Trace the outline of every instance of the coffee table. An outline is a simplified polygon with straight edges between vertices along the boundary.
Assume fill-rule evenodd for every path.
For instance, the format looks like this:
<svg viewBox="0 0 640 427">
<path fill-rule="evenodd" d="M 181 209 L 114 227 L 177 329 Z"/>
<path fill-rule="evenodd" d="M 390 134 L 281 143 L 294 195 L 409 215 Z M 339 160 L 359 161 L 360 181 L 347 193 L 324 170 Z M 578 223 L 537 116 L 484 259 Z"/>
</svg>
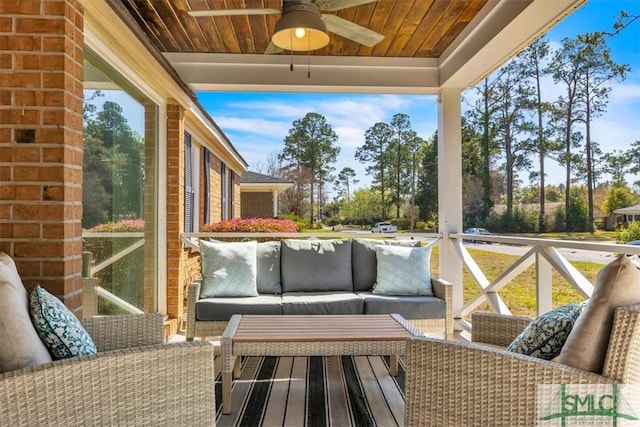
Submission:
<svg viewBox="0 0 640 427">
<path fill-rule="evenodd" d="M 240 356 L 323 356 L 346 355 L 390 355 L 390 375 L 397 375 L 398 355 L 404 354 L 407 340 L 422 334 L 398 314 L 384 314 L 382 315 L 236 315 L 232 316 L 221 338 L 222 388 L 222 413 L 227 414 L 232 411 L 231 394 L 232 379 L 240 376 Z"/>
</svg>

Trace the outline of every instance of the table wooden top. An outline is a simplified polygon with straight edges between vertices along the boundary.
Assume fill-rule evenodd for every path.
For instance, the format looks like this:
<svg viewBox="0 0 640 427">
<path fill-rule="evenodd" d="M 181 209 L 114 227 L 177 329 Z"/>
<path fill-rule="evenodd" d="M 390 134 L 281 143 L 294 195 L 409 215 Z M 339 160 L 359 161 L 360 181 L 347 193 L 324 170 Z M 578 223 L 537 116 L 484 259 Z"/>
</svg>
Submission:
<svg viewBox="0 0 640 427">
<path fill-rule="evenodd" d="M 412 337 L 411 332 L 395 320 L 391 315 L 384 314 L 380 315 L 242 315 L 241 320 L 235 334 L 232 339 L 235 342 L 306 342 L 339 341 L 395 341 L 406 340 Z"/>
</svg>

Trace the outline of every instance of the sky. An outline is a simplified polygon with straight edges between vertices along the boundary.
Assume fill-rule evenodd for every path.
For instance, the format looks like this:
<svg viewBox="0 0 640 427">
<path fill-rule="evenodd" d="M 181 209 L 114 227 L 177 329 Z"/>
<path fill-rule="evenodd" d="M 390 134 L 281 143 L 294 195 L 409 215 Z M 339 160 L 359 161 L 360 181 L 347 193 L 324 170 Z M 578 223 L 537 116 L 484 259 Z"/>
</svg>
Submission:
<svg viewBox="0 0 640 427">
<path fill-rule="evenodd" d="M 295 120 L 301 118 L 310 111 L 322 114 L 339 137 L 337 144 L 341 149 L 336 166 L 336 172 L 348 165 L 357 171 L 358 187 L 370 184 L 371 177 L 365 175 L 365 165 L 354 159 L 356 148 L 363 144 L 365 131 L 378 121 L 389 123 L 395 113 L 408 113 L 413 128 L 421 137 L 426 139 L 432 136 L 437 127 L 437 110 L 435 97 L 426 95 L 328 94 L 207 92 L 197 92 L 203 106 L 242 154 L 253 171 L 266 164 L 268 156 L 281 151 L 284 146 L 284 139 Z M 598 142 L 605 153 L 616 149 L 627 150 L 632 142 L 640 139 L 640 19 L 632 24 L 609 42 L 614 62 L 630 64 L 631 69 L 624 82 L 613 84 L 607 113 L 593 121 L 592 132 L 594 141 Z M 640 15 L 640 0 L 589 0 L 586 4 L 546 33 L 553 47 L 559 46 L 562 39 L 587 32 L 604 30 L 610 31 L 621 10 Z M 547 183 L 558 184 L 564 181 L 564 170 L 549 160 Z M 559 94 L 557 86 L 549 79 L 544 82 L 543 91 L 553 99 Z M 524 184 L 528 184 L 527 178 L 523 176 Z"/>
</svg>

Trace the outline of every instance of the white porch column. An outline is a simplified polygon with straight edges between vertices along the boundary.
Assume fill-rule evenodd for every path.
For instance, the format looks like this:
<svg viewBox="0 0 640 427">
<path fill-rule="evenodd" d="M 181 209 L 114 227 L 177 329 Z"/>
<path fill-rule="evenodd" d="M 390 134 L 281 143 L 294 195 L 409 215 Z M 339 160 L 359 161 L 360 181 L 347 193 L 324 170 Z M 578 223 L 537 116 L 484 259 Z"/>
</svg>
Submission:
<svg viewBox="0 0 640 427">
<path fill-rule="evenodd" d="M 439 276 L 453 283 L 453 312 L 457 312 L 463 305 L 463 264 L 454 247 L 455 240 L 449 239 L 449 233 L 457 233 L 462 232 L 463 221 L 462 210 L 461 113 L 461 89 L 442 89 L 439 94 L 438 101 L 438 206 L 439 230 L 443 236 L 443 240 L 440 246 L 439 261 Z"/>
<path fill-rule="evenodd" d="M 278 190 L 273 190 L 273 218 L 277 218 L 278 216 Z"/>
</svg>

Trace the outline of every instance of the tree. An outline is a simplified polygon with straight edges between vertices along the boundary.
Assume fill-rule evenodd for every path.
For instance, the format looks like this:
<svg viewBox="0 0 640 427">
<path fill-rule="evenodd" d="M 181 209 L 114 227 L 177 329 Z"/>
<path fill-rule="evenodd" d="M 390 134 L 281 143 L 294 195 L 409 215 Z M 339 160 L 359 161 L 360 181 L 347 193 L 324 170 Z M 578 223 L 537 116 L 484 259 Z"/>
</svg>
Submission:
<svg viewBox="0 0 640 427">
<path fill-rule="evenodd" d="M 604 163 L 603 168 L 605 173 L 609 174 L 611 177 L 611 184 L 618 187 L 626 185 L 626 175 L 631 171 L 633 158 L 629 151 L 614 150 L 610 153 L 605 153 L 603 157 Z"/>
<path fill-rule="evenodd" d="M 425 141 L 423 146 L 421 158 L 421 165 L 419 169 L 418 182 L 418 188 L 416 196 L 416 202 L 419 208 L 419 216 L 421 220 L 426 221 L 434 220 L 437 216 L 438 212 L 438 167 L 437 144 L 437 132 L 432 137 Z"/>
<path fill-rule="evenodd" d="M 85 210 L 83 214 L 83 227 L 89 228 L 100 223 L 143 217 L 142 193 L 144 184 L 144 140 L 131 129 L 120 105 L 111 101 L 106 101 L 100 111 L 91 102 L 96 96 L 84 101 L 84 116 L 85 120 L 84 133 L 83 188 L 84 186 L 83 198 Z"/>
<path fill-rule="evenodd" d="M 304 169 L 308 174 L 310 218 L 310 225 L 314 224 L 315 188 L 321 189 L 323 184 L 327 180 L 334 169 L 333 165 L 341 149 L 335 145 L 338 138 L 334 131 L 326 121 L 325 117 L 315 112 L 309 112 L 302 119 L 298 119 L 293 122 L 293 126 L 285 138 L 285 146 L 278 159 L 289 162 L 288 167 L 296 170 L 300 177 Z"/>
<path fill-rule="evenodd" d="M 493 196 L 494 190 L 492 186 L 492 162 L 497 153 L 494 138 L 496 131 L 496 127 L 494 124 L 494 117 L 498 108 L 496 104 L 495 87 L 502 72 L 502 68 L 495 76 L 484 78 L 483 85 L 479 85 L 474 88 L 479 96 L 472 109 L 467 112 L 467 122 L 476 128 L 477 133 L 481 135 L 480 143 L 481 155 L 481 170 L 478 176 L 481 181 L 481 189 L 482 199 L 480 207 L 481 211 L 474 215 L 480 224 L 487 218 L 488 218 L 493 207 Z"/>
<path fill-rule="evenodd" d="M 545 180 L 546 176 L 545 167 L 545 158 L 560 149 L 551 139 L 551 131 L 549 127 L 545 126 L 552 106 L 547 102 L 542 102 L 541 80 L 545 73 L 544 66 L 550 53 L 549 42 L 543 38 L 539 38 L 520 54 L 523 65 L 522 70 L 527 77 L 532 80 L 535 89 L 533 98 L 529 108 L 534 112 L 535 118 L 531 130 L 534 135 L 533 140 L 527 150 L 538 154 L 538 172 L 530 175 L 533 179 L 538 178 L 539 182 L 538 190 L 539 194 L 538 201 L 539 205 L 538 230 L 543 232 L 546 228 L 545 199 Z"/>
<path fill-rule="evenodd" d="M 594 177 L 594 166 L 591 136 L 591 125 L 592 119 L 602 114 L 606 109 L 608 102 L 608 96 L 611 90 L 609 83 L 624 80 L 629 68 L 627 64 L 621 65 L 616 63 L 612 60 L 609 48 L 606 44 L 603 32 L 596 32 L 577 36 L 577 41 L 579 53 L 575 58 L 582 70 L 581 77 L 578 81 L 577 88 L 577 94 L 582 106 L 584 113 L 580 115 L 578 119 L 583 120 L 585 127 L 585 142 L 588 200 L 589 217 L 593 220 L 593 191 L 595 186 Z"/>
<path fill-rule="evenodd" d="M 638 196 L 634 194 L 625 186 L 616 186 L 611 188 L 607 194 L 603 203 L 602 210 L 608 214 L 612 214 L 615 210 L 631 206 L 637 203 L 638 199 Z"/>
<path fill-rule="evenodd" d="M 517 59 L 505 65 L 496 82 L 494 91 L 492 93 L 492 102 L 495 106 L 496 143 L 501 149 L 505 160 L 504 167 L 506 182 L 506 218 L 510 218 L 513 211 L 513 197 L 516 184 L 515 178 L 518 171 L 524 167 L 528 167 L 528 160 L 526 156 L 527 145 L 517 138 L 523 130 L 525 123 L 524 112 L 530 103 L 530 99 L 533 94 L 533 88 L 521 76 L 526 65 Z"/>
<path fill-rule="evenodd" d="M 380 207 L 382 220 L 387 218 L 387 211 L 386 190 L 389 183 L 389 166 L 391 159 L 389 149 L 393 134 L 390 126 L 382 122 L 378 122 L 368 129 L 365 133 L 365 143 L 356 149 L 355 158 L 363 163 L 369 163 L 365 170 L 368 175 L 372 175 L 372 189 L 379 190 L 381 201 Z"/>
<path fill-rule="evenodd" d="M 371 213 L 376 212 L 380 212 L 382 201 L 379 192 L 368 188 L 354 190 L 352 199 L 346 202 L 343 207 L 343 214 L 352 222 L 362 225 L 367 224 L 371 224 L 380 219 Z"/>
<path fill-rule="evenodd" d="M 571 180 L 572 164 L 575 158 L 573 150 L 578 144 L 579 135 L 574 132 L 574 123 L 580 119 L 577 105 L 578 101 L 578 87 L 582 74 L 581 64 L 579 60 L 581 49 L 580 45 L 575 39 L 563 38 L 561 47 L 554 52 L 552 60 L 545 71 L 553 77 L 554 83 L 564 85 L 565 95 L 558 98 L 554 105 L 555 122 L 560 132 L 564 147 L 564 153 L 560 159 L 566 171 L 565 182 L 565 207 L 564 212 L 570 212 L 572 199 L 571 194 Z M 572 227 L 569 222 L 573 218 L 569 215 L 564 215 L 565 230 L 569 231 Z"/>
<path fill-rule="evenodd" d="M 389 148 L 392 156 L 391 168 L 393 178 L 391 184 L 394 191 L 392 200 L 396 207 L 396 218 L 400 218 L 400 207 L 405 195 L 409 193 L 409 189 L 411 180 L 412 164 L 412 153 L 416 152 L 419 145 L 419 140 L 415 132 L 411 128 L 410 120 L 408 115 L 402 113 L 398 113 L 393 116 L 389 126 L 392 132 L 393 137 Z"/>
<path fill-rule="evenodd" d="M 629 172 L 636 174 L 640 174 L 640 139 L 631 144 L 631 148 L 626 152 L 629 156 L 630 160 L 630 167 Z"/>
<path fill-rule="evenodd" d="M 335 184 L 339 191 L 340 192 L 346 191 L 346 199 L 349 200 L 350 198 L 350 184 L 353 183 L 354 185 L 360 181 L 355 179 L 356 174 L 354 169 L 350 167 L 344 167 L 338 174 Z"/>
</svg>

